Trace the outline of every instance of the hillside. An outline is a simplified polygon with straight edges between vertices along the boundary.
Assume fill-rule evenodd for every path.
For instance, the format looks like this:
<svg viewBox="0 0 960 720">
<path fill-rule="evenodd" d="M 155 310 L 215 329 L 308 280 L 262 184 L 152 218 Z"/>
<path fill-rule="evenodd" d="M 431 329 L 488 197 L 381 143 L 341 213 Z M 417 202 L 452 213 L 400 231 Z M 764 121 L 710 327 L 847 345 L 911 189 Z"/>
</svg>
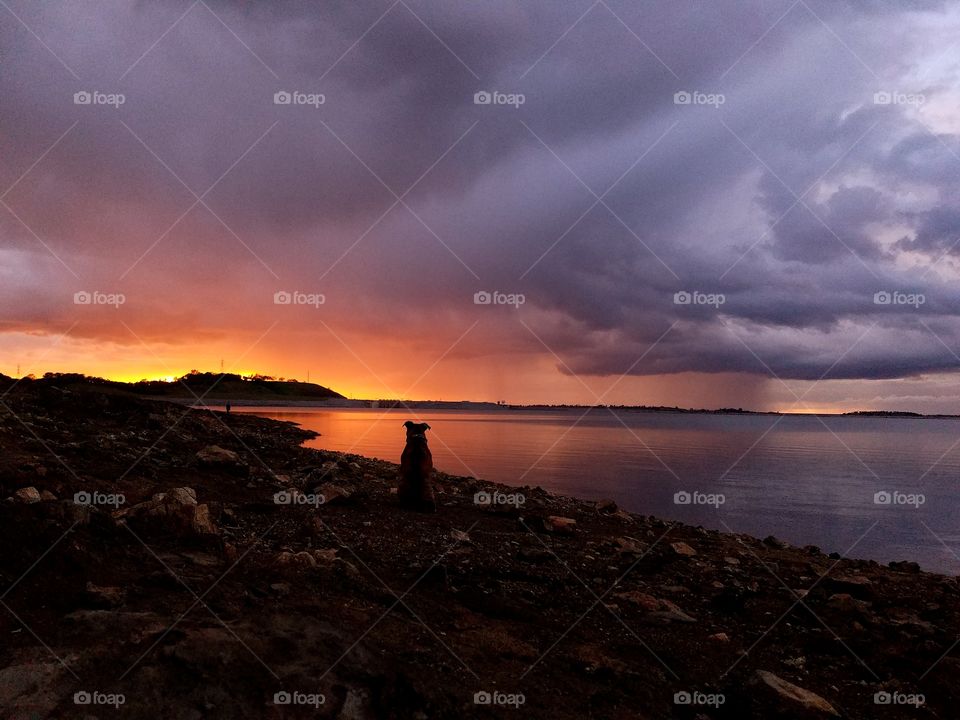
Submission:
<svg viewBox="0 0 960 720">
<path fill-rule="evenodd" d="M 333 399 L 346 399 L 343 395 L 321 385 L 293 380 L 283 380 L 257 375 L 248 377 L 229 373 L 191 372 L 171 382 L 158 380 L 152 381 L 144 380 L 132 383 L 107 380 L 74 373 L 46 373 L 42 378 L 34 379 L 25 378 L 22 382 L 43 386 L 66 388 L 88 385 L 107 390 L 126 391 L 142 396 L 176 399 L 201 398 L 206 401 L 217 400 L 250 400 L 311 401 Z"/>
</svg>

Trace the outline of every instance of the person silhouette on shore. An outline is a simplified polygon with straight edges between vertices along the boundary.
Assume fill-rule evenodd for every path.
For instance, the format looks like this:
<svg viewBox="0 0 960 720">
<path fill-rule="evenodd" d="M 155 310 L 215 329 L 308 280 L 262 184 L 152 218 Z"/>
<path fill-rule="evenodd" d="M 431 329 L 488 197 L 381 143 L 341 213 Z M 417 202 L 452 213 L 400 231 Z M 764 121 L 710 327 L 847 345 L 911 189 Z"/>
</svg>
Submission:
<svg viewBox="0 0 960 720">
<path fill-rule="evenodd" d="M 226 412 L 228 415 L 231 411 L 231 405 L 230 401 L 227 401 L 225 407 Z"/>
</svg>

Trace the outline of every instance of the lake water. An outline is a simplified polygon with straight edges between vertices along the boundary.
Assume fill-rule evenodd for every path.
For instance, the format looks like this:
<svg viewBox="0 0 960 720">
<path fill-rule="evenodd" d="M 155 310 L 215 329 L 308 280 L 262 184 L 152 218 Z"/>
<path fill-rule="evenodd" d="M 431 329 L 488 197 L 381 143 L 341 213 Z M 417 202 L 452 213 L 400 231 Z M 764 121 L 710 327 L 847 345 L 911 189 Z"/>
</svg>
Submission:
<svg viewBox="0 0 960 720">
<path fill-rule="evenodd" d="M 420 417 L 401 409 L 238 408 L 234 409 L 297 423 L 322 434 L 310 446 L 398 461 L 404 444 L 404 420 L 426 420 L 433 428 L 428 434 L 436 468 L 452 474 L 473 476 L 510 485 L 531 485 L 588 499 L 611 498 L 627 510 L 716 529 L 776 536 L 798 545 L 815 544 L 823 549 L 880 561 L 911 559 L 927 569 L 960 574 L 960 528 L 960 420 L 936 419 L 691 414 L 563 411 L 419 411 Z"/>
</svg>

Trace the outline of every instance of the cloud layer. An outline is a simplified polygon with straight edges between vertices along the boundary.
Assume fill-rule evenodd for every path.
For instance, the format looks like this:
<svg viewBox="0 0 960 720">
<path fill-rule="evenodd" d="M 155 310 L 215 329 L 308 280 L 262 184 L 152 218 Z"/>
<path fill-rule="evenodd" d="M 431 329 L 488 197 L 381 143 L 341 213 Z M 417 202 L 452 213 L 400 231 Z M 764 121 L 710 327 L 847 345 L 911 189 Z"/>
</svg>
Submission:
<svg viewBox="0 0 960 720">
<path fill-rule="evenodd" d="M 282 365 L 307 347 L 376 365 L 387 345 L 399 354 L 394 382 L 411 384 L 442 355 L 486 383 L 465 388 L 526 400 L 523 387 L 495 375 L 543 366 L 556 379 L 559 402 L 571 378 L 692 377 L 705 388 L 719 372 L 735 396 L 751 396 L 742 377 L 764 384 L 907 379 L 955 372 L 960 362 L 957 273 L 960 244 L 960 126 L 957 58 L 948 51 L 960 28 L 957 6 L 939 2 L 680 2 L 645 5 L 623 2 L 354 3 L 77 1 L 68 3 L 12 2 L 0 30 L 0 143 L 0 255 L 0 342 L 19 353 L 25 336 L 70 332 L 71 341 L 161 347 L 181 364 L 211 341 L 239 357 L 274 322 L 285 331 L 257 361 L 275 363 L 279 374 L 303 374 Z M 281 290 L 325 294 L 322 308 L 277 306 L 272 297 Z M 123 292 L 121 308 L 76 306 L 75 291 Z M 473 304 L 480 289 L 523 294 L 520 308 Z M 522 95 L 522 104 L 474 103 L 478 91 Z M 89 104 L 74 104 L 77 92 L 102 93 Z M 290 104 L 275 104 L 277 92 L 297 93 Z M 620 394 L 612 400 L 642 402 L 646 397 Z"/>
</svg>

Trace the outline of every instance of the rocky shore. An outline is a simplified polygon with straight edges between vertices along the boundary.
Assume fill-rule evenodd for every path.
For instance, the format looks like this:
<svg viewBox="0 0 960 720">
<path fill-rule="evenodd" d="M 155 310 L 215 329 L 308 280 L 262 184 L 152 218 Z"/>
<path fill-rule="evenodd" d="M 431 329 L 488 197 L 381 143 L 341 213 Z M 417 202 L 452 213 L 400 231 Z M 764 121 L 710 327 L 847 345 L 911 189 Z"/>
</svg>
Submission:
<svg viewBox="0 0 960 720">
<path fill-rule="evenodd" d="M 6 381 L 0 384 L 0 703 L 4 718 L 467 718 L 953 718 L 960 699 L 960 605 L 956 578 L 925 573 L 909 562 L 886 566 L 740 535 L 723 534 L 620 511 L 611 501 L 590 501 L 438 474 L 438 514 L 414 514 L 397 507 L 395 464 L 301 447 L 311 434 L 290 423 L 192 409 L 88 386 Z"/>
</svg>

